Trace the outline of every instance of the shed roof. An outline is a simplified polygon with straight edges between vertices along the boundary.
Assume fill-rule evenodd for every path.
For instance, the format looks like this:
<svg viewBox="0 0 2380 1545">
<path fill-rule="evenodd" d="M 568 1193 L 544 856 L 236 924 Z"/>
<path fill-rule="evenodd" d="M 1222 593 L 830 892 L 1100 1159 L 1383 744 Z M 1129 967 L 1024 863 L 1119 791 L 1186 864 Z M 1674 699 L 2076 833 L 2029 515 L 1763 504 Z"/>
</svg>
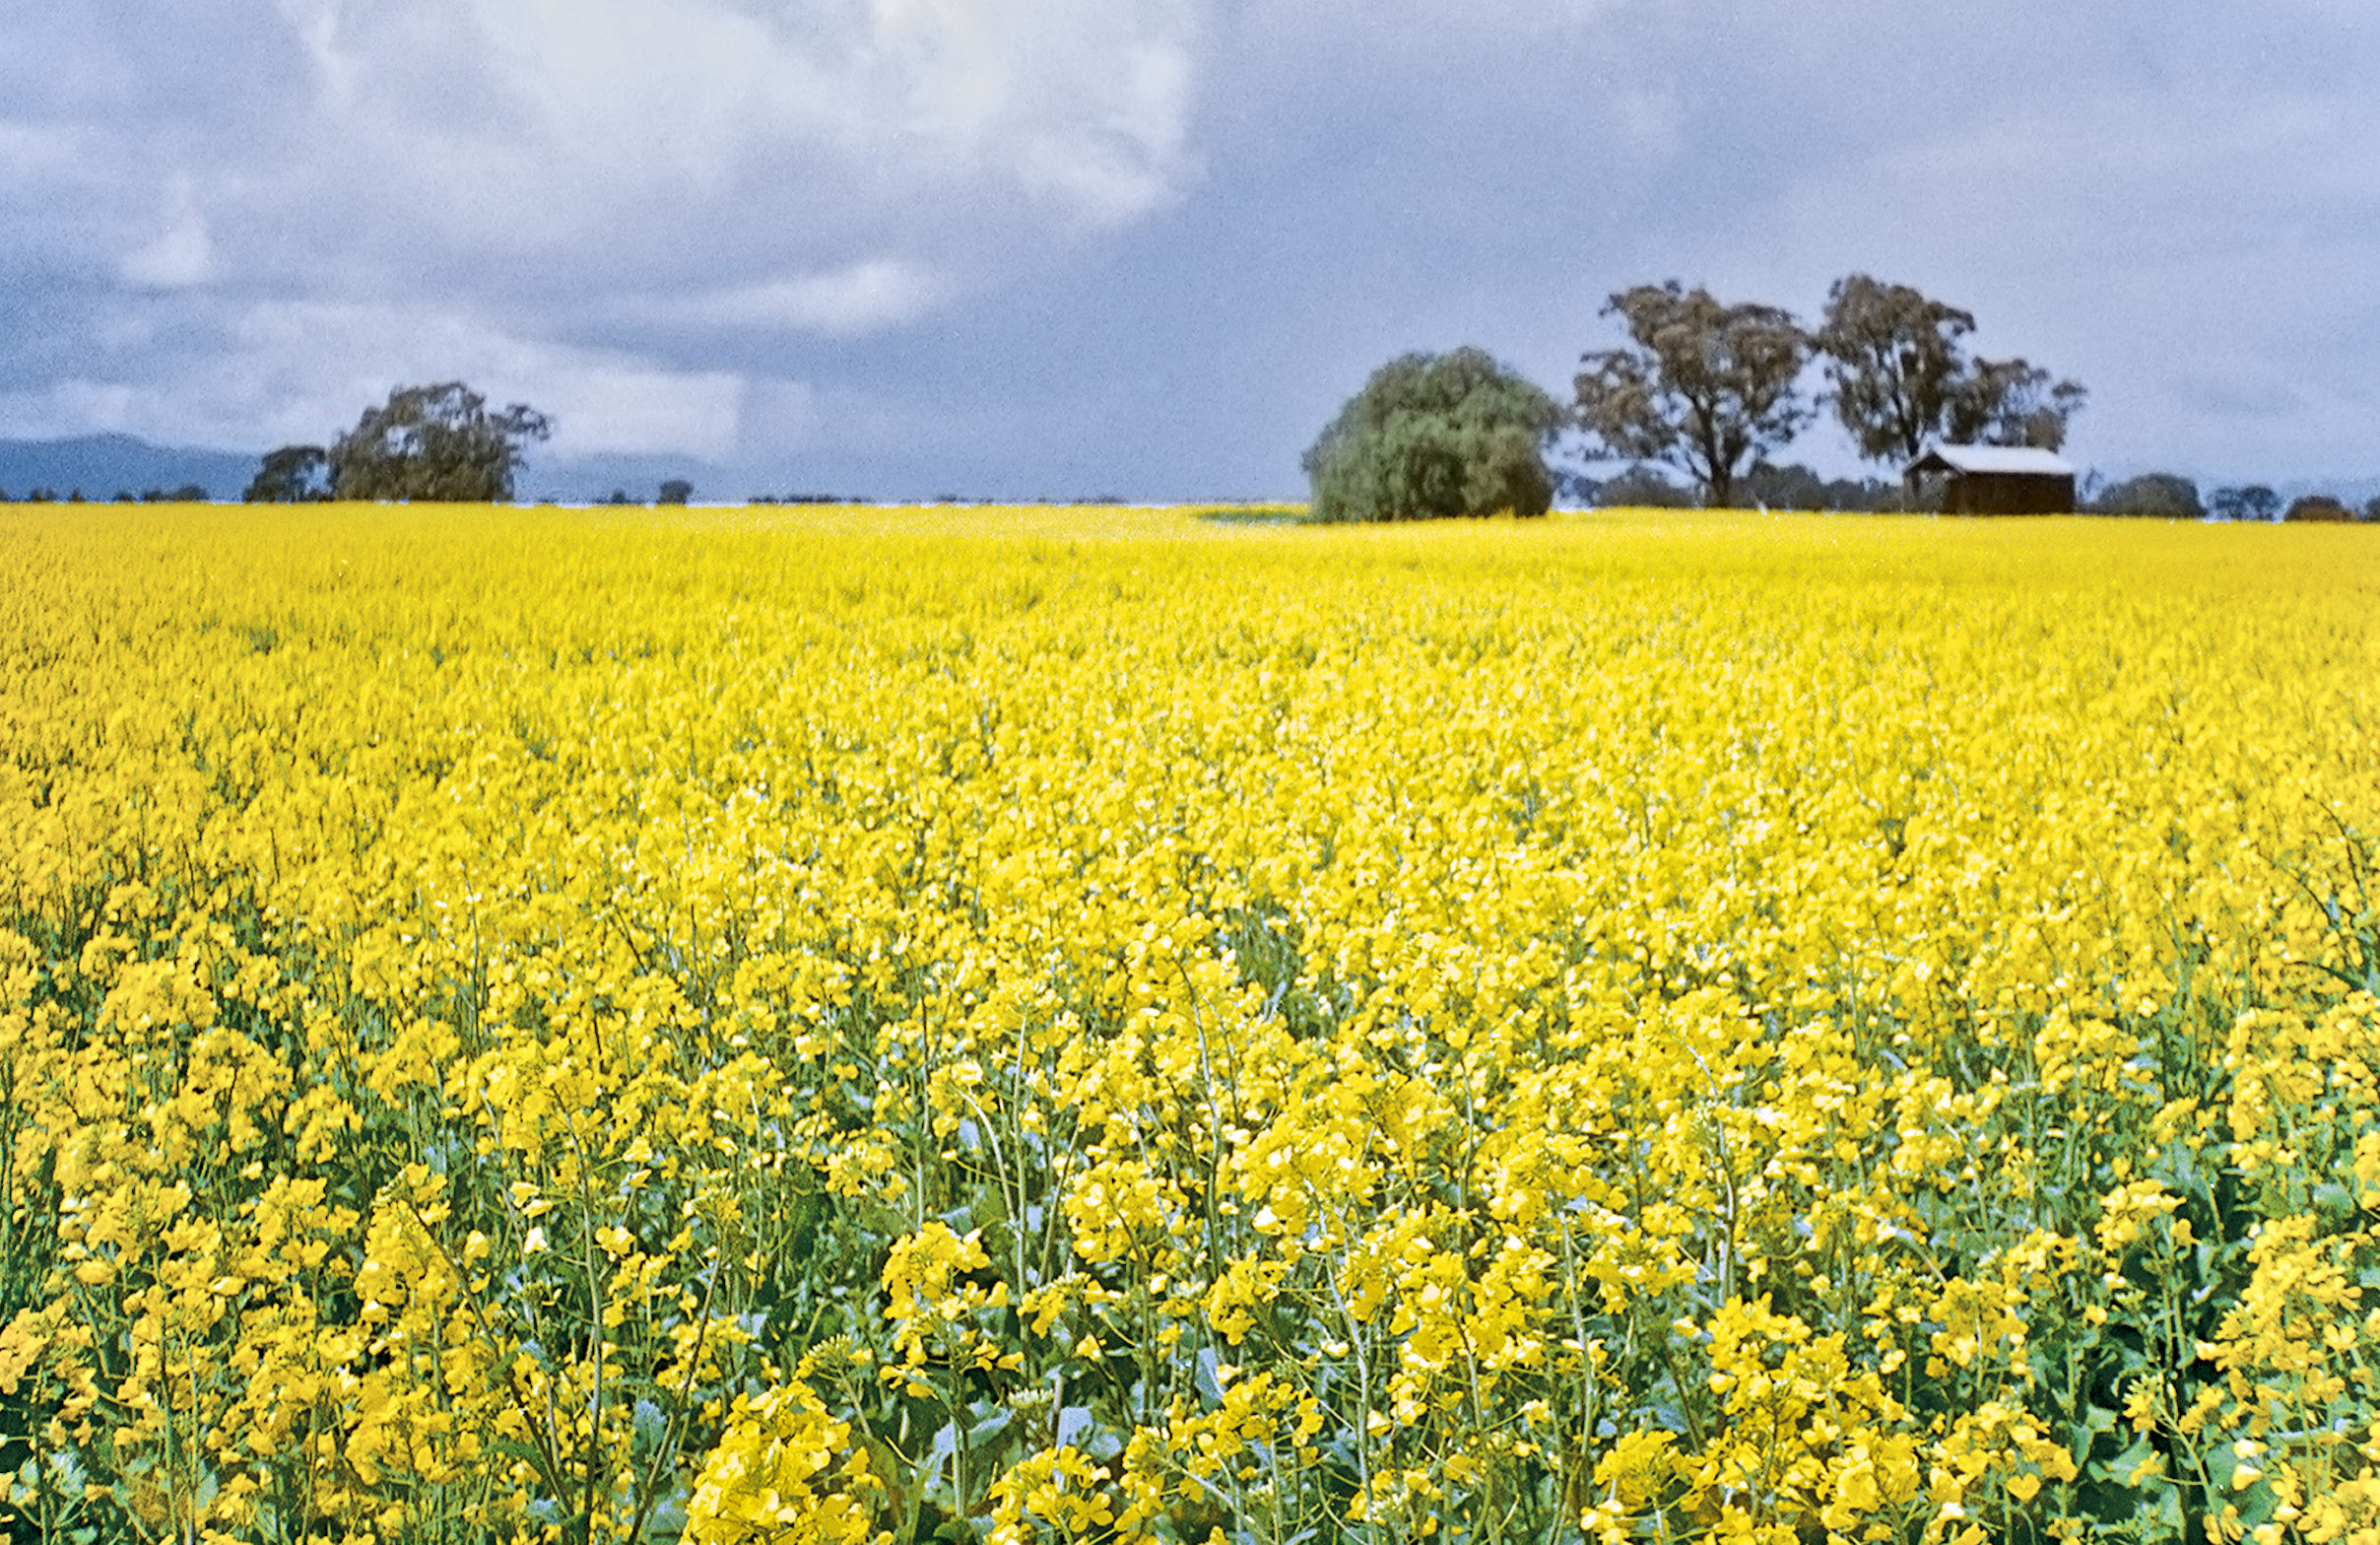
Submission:
<svg viewBox="0 0 2380 1545">
<path fill-rule="evenodd" d="M 2053 452 L 2040 448 L 1958 444 L 1937 446 L 1906 466 L 1905 475 L 1945 472 L 1975 474 L 2024 474 L 2072 477 L 2077 469 Z"/>
</svg>

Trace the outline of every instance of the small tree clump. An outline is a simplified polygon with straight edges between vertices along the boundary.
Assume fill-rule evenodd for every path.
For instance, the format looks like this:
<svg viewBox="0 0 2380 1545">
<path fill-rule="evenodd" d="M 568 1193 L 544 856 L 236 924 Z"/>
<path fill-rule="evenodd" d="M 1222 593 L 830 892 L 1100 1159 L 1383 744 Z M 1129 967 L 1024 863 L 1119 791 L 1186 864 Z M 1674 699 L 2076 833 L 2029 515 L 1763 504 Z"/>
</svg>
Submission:
<svg viewBox="0 0 2380 1545">
<path fill-rule="evenodd" d="M 1905 487 L 1897 480 L 1837 478 L 1825 479 L 1804 463 L 1775 464 L 1762 459 L 1736 478 L 1732 503 L 1738 507 L 1761 507 L 1773 510 L 1869 512 L 1902 510 L 1908 503 Z"/>
<path fill-rule="evenodd" d="M 2302 496 L 2290 503 L 2282 517 L 2286 522 L 2344 522 L 2357 519 L 2355 512 L 2341 500 L 2332 495 L 2318 493 Z"/>
<path fill-rule="evenodd" d="M 2268 522 L 2277 518 L 2282 510 L 2282 503 L 2276 491 L 2264 485 L 2218 487 L 2209 498 L 2208 504 L 2213 515 L 2222 520 Z"/>
<path fill-rule="evenodd" d="M 1404 520 L 1511 513 L 1530 518 L 1547 513 L 1554 488 L 1543 455 L 1565 416 L 1548 394 L 1475 347 L 1444 354 L 1410 353 L 1377 369 L 1305 453 L 1300 464 L 1311 480 L 1313 519 L 1324 522 Z"/>
<path fill-rule="evenodd" d="M 333 496 L 329 455 L 321 445 L 287 445 L 264 454 L 258 472 L 241 495 L 246 503 L 298 503 L 327 501 Z"/>
<path fill-rule="evenodd" d="M 1691 508 L 1696 503 L 1694 493 L 1665 478 L 1658 468 L 1639 462 L 1630 465 L 1618 475 L 1599 486 L 1596 502 L 1600 507 Z"/>
<path fill-rule="evenodd" d="M 2206 512 L 2194 481 L 2176 474 L 2151 472 L 2110 486 L 2091 505 L 2096 512 L 2113 515 L 2172 519 L 2204 519 Z"/>
</svg>

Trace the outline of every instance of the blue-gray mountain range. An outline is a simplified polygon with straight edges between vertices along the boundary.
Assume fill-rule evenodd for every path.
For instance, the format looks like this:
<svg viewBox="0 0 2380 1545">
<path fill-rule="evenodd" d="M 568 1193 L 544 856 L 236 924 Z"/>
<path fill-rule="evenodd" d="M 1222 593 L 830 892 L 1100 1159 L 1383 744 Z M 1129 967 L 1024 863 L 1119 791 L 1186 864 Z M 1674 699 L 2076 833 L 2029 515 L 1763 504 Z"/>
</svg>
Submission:
<svg viewBox="0 0 2380 1545">
<path fill-rule="evenodd" d="M 21 501 L 36 489 L 62 499 L 78 493 L 91 502 L 197 487 L 213 500 L 236 501 L 256 473 L 261 453 L 159 445 L 126 434 L 102 434 L 59 439 L 0 439 L 0 496 Z M 618 490 L 640 502 L 651 499 L 663 480 L 682 477 L 694 482 L 697 498 L 740 500 L 753 495 L 794 492 L 728 485 L 727 474 L 686 459 L 610 456 L 572 463 L 531 463 L 518 479 L 518 493 L 525 499 L 595 500 Z"/>
<path fill-rule="evenodd" d="M 87 499 L 103 501 L 122 493 L 137 496 L 154 491 L 172 492 L 192 485 L 204 489 L 212 499 L 236 499 L 255 473 L 258 456 L 236 452 L 157 445 L 126 434 L 106 434 L 50 440 L 0 440 L 0 492 L 19 501 L 37 488 L 64 498 L 78 491 Z"/>
</svg>

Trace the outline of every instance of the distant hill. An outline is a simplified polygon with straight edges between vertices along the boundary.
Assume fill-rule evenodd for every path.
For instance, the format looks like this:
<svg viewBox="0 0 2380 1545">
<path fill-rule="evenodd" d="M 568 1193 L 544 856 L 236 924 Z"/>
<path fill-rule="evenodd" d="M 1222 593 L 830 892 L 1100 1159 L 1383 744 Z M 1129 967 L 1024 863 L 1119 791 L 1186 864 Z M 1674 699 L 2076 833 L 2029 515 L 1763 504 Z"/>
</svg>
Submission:
<svg viewBox="0 0 2380 1545">
<path fill-rule="evenodd" d="M 45 488 L 63 497 L 79 489 L 88 500 L 104 501 L 120 492 L 138 495 L 153 490 L 171 491 L 195 484 L 217 500 L 236 500 L 254 475 L 260 456 L 238 452 L 157 445 L 129 435 L 107 434 L 47 440 L 0 440 L 0 489 L 11 499 L 22 500 L 31 489 Z"/>
<path fill-rule="evenodd" d="M 152 490 L 172 491 L 195 484 L 216 500 L 236 501 L 255 475 L 261 455 L 198 448 L 161 446 L 129 435 L 107 434 L 47 440 L 0 439 L 0 494 L 22 501 L 31 490 L 45 488 L 61 498 L 79 490 L 88 501 L 107 501 L 120 492 L 137 496 Z M 749 490 L 724 470 L 690 458 L 600 456 L 572 462 L 534 461 L 521 472 L 515 487 L 521 499 L 597 500 L 618 489 L 639 502 L 650 501 L 662 480 L 682 477 L 693 481 L 698 498 L 742 498 L 753 492 L 766 492 L 765 480 Z"/>
</svg>

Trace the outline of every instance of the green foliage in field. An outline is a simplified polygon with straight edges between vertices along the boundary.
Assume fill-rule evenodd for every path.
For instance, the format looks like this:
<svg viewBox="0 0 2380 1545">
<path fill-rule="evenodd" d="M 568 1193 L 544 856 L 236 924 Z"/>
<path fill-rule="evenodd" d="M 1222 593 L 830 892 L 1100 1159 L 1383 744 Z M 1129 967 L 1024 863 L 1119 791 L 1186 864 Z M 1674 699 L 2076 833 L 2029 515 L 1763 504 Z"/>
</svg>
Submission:
<svg viewBox="0 0 2380 1545">
<path fill-rule="evenodd" d="M 1357 531 L 1236 529 L 1148 510 L 434 511 L 276 505 L 237 512 L 91 508 L 0 518 L 0 1468 L 22 1539 L 981 1542 L 985 1545 L 1340 1545 L 2217 1539 L 2324 1545 L 2380 1524 L 2371 1379 L 2380 1338 L 2380 747 L 2368 532 L 2100 522 L 2000 525 L 1673 515 Z"/>
</svg>

